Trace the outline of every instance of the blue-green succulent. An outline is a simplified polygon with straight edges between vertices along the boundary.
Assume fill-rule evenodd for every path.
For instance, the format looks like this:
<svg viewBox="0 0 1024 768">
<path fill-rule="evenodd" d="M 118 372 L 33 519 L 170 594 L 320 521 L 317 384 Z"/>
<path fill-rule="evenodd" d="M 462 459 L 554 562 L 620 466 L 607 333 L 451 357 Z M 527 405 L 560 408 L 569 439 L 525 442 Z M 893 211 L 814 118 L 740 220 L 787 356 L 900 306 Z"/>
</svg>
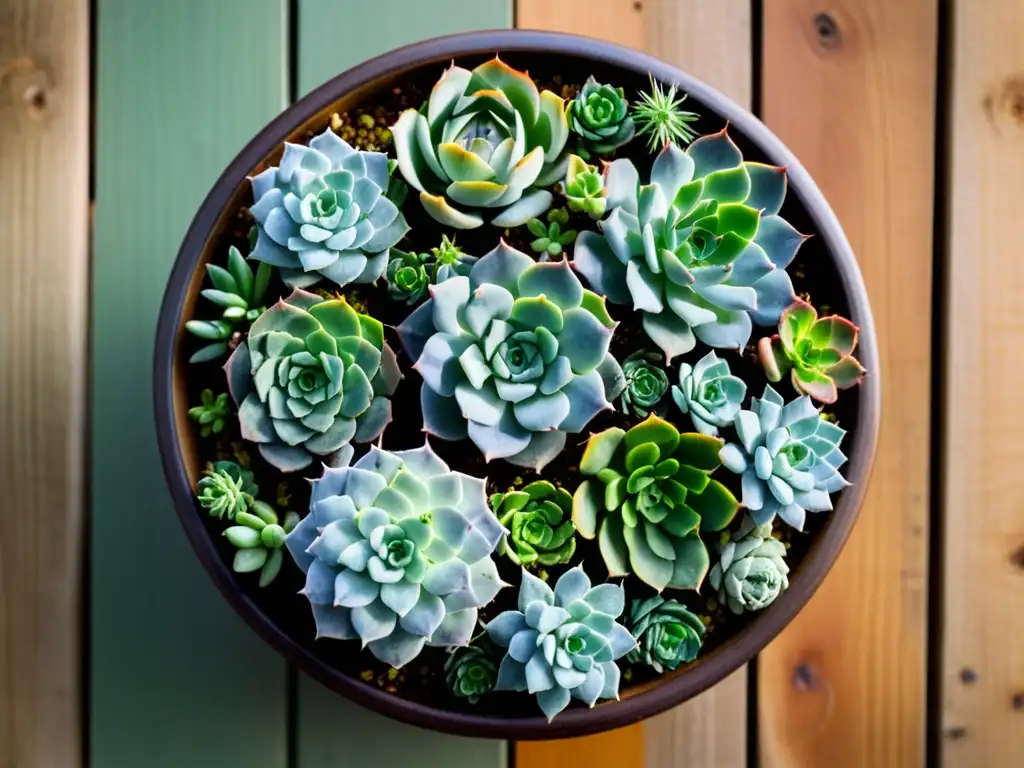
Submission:
<svg viewBox="0 0 1024 768">
<path fill-rule="evenodd" d="M 785 561 L 786 547 L 782 542 L 772 537 L 772 522 L 757 526 L 750 517 L 745 517 L 738 532 L 722 545 L 719 558 L 709 573 L 709 581 L 713 589 L 717 590 L 719 601 L 724 604 L 735 614 L 760 610 L 773 603 L 788 586 L 789 567 Z"/>
<path fill-rule="evenodd" d="M 577 94 L 567 105 L 567 115 L 570 128 L 579 137 L 580 155 L 587 159 L 592 155 L 608 155 L 631 140 L 634 135 L 634 123 L 629 114 L 629 103 L 625 98 L 623 88 L 599 83 L 591 75 Z"/>
<path fill-rule="evenodd" d="M 700 618 L 676 600 L 667 600 L 658 594 L 644 600 L 636 599 L 632 600 L 629 618 L 629 627 L 639 646 L 627 655 L 627 660 L 632 663 L 644 663 L 660 674 L 666 669 L 675 670 L 683 663 L 692 661 L 697 657 L 707 630 Z"/>
<path fill-rule="evenodd" d="M 731 374 L 727 361 L 719 359 L 714 351 L 707 353 L 694 367 L 685 362 L 680 365 L 678 386 L 672 386 L 672 399 L 684 414 L 689 414 L 695 428 L 705 435 L 718 436 L 718 428 L 730 426 L 741 407 L 748 388 L 743 380 Z"/>
</svg>

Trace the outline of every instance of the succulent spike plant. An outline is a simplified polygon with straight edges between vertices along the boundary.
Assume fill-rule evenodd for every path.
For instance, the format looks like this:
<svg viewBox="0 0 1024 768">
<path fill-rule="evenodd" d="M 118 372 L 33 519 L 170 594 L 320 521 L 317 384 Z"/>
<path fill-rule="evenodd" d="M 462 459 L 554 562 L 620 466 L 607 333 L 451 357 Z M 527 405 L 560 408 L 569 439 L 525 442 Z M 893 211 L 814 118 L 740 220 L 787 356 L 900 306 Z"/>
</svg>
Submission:
<svg viewBox="0 0 1024 768">
<path fill-rule="evenodd" d="M 319 638 L 357 639 L 379 660 L 398 669 L 417 657 L 425 645 L 445 647 L 467 645 L 477 624 L 478 609 L 492 601 L 503 585 L 491 556 L 505 531 L 488 507 L 483 480 L 457 472 L 452 472 L 426 442 L 420 449 L 390 452 L 373 447 L 351 467 L 326 468 L 320 479 L 313 482 L 309 513 L 286 538 L 287 548 L 307 577 L 302 592 L 311 604 Z"/>
<path fill-rule="evenodd" d="M 449 655 L 444 664 L 446 684 L 454 696 L 465 699 L 472 705 L 477 703 L 482 697 L 493 690 L 497 679 L 497 665 L 488 650 L 480 645 L 471 645 L 463 647 L 456 647 Z"/>
<path fill-rule="evenodd" d="M 733 419 L 738 442 L 724 445 L 719 454 L 722 464 L 741 477 L 743 504 L 755 525 L 770 524 L 777 515 L 796 530 L 803 530 L 807 512 L 823 512 L 832 510 L 830 495 L 849 485 L 838 470 L 848 460 L 839 447 L 846 432 L 820 415 L 806 394 L 785 405 L 783 398 L 768 384 L 761 399 L 753 398 L 751 410 L 740 410 Z"/>
<path fill-rule="evenodd" d="M 461 230 L 480 227 L 488 215 L 492 225 L 505 228 L 518 226 L 548 210 L 553 196 L 545 189 L 564 176 L 568 127 L 564 100 L 548 90 L 540 92 L 527 73 L 515 70 L 496 57 L 471 71 L 452 65 L 434 86 L 427 103 L 419 110 L 405 110 L 392 128 L 399 168 L 406 181 L 417 191 L 425 211 L 438 222 Z"/>
<path fill-rule="evenodd" d="M 787 189 L 785 169 L 744 161 L 739 150 L 724 131 L 699 138 L 684 152 L 671 143 L 664 146 L 654 161 L 649 184 L 641 185 L 636 167 L 626 158 L 607 165 L 605 176 L 610 214 L 600 223 L 601 233 L 581 232 L 574 249 L 574 267 L 587 279 L 592 290 L 605 294 L 612 303 L 629 304 L 642 313 L 645 332 L 664 352 L 668 361 L 693 349 L 697 339 L 710 347 L 740 349 L 749 341 L 753 325 L 776 324 L 783 309 L 795 299 L 792 284 L 785 270 L 806 238 L 778 215 Z"/>
<path fill-rule="evenodd" d="M 667 600 L 658 594 L 645 600 L 634 599 L 631 604 L 629 627 L 639 646 L 629 653 L 626 658 L 630 663 L 642 663 L 651 667 L 660 675 L 666 669 L 675 671 L 682 663 L 692 661 L 697 657 L 707 630 L 701 619 L 676 600 Z"/>
<path fill-rule="evenodd" d="M 283 472 L 297 471 L 312 464 L 315 456 L 330 466 L 352 455 L 351 441 L 367 442 L 377 438 L 391 418 L 391 400 L 401 376 L 393 350 L 385 343 L 382 323 L 352 309 L 344 299 L 328 300 L 298 289 L 260 316 L 251 328 L 246 342 L 238 346 L 225 365 L 230 393 L 237 407 L 242 439 L 256 443 L 264 459 Z"/>
<path fill-rule="evenodd" d="M 577 155 L 570 155 L 564 181 L 559 185 L 559 190 L 566 198 L 569 209 L 574 212 L 585 212 L 594 220 L 602 219 L 607 207 L 607 202 L 603 176 L 595 166 L 589 165 Z"/>
<path fill-rule="evenodd" d="M 594 77 L 590 75 L 583 87 L 567 106 L 568 127 L 579 137 L 579 153 L 585 160 L 594 155 L 604 156 L 611 153 L 631 140 L 635 132 L 633 119 L 629 115 L 629 103 L 626 99 L 622 88 L 598 83 Z"/>
<path fill-rule="evenodd" d="M 543 581 L 524 570 L 518 598 L 518 609 L 503 612 L 485 626 L 489 636 L 496 645 L 508 649 L 499 669 L 496 691 L 525 691 L 536 695 L 539 706 L 550 721 L 575 698 L 592 707 L 598 699 L 618 698 L 620 672 L 615 662 L 636 647 L 635 638 L 616 620 L 625 608 L 625 591 L 621 585 L 605 583 L 593 588 L 581 565 L 567 571 L 558 579 L 553 590 Z"/>
<path fill-rule="evenodd" d="M 572 495 L 546 480 L 538 480 L 528 484 L 521 489 L 491 495 L 490 504 L 500 522 L 510 532 L 499 545 L 498 553 L 506 556 L 517 565 L 528 566 L 532 565 L 551 566 L 569 563 L 576 549 L 575 528 L 572 519 Z"/>
<path fill-rule="evenodd" d="M 661 366 L 664 358 L 660 353 L 643 350 L 638 350 L 629 355 L 623 363 L 623 368 L 626 384 L 620 397 L 620 408 L 623 413 L 643 417 L 648 416 L 659 404 L 668 390 L 668 376 Z"/>
<path fill-rule="evenodd" d="M 276 579 L 283 564 L 283 548 L 287 534 L 295 528 L 301 519 L 296 512 L 288 512 L 282 525 L 269 504 L 255 502 L 252 514 L 244 512 L 236 516 L 236 525 L 226 529 L 223 535 L 237 550 L 233 559 L 232 570 L 237 573 L 249 573 L 259 570 L 258 587 L 266 587 Z"/>
<path fill-rule="evenodd" d="M 189 418 L 197 422 L 200 428 L 200 436 L 204 437 L 221 432 L 226 424 L 226 419 L 229 414 L 228 399 L 228 392 L 223 392 L 215 396 L 211 389 L 207 388 L 201 391 L 201 401 L 199 405 L 189 408 L 188 413 Z"/>
<path fill-rule="evenodd" d="M 410 229 L 403 215 L 388 196 L 390 177 L 387 157 L 382 153 L 356 150 L 328 128 L 305 146 L 286 142 L 280 165 L 271 167 L 251 179 L 254 202 L 250 209 L 258 227 L 257 242 L 251 258 L 278 267 L 285 283 L 292 287 L 307 287 L 325 278 L 342 287 L 351 283 L 372 283 L 383 275 L 388 263 L 389 251 Z"/>
<path fill-rule="evenodd" d="M 567 211 L 563 208 L 550 210 L 546 216 L 547 224 L 538 219 L 529 219 L 526 223 L 528 229 L 536 239 L 531 242 L 531 249 L 538 254 L 541 261 L 562 257 L 564 252 L 564 247 L 574 242 L 578 234 L 576 230 L 570 229 L 563 232 L 562 228 L 568 222 L 569 216 Z"/>
<path fill-rule="evenodd" d="M 696 433 L 680 434 L 672 424 L 652 414 L 643 422 L 627 431 L 614 427 L 590 436 L 580 464 L 580 472 L 588 477 L 574 493 L 573 519 L 581 536 L 588 539 L 598 538 L 599 547 L 611 577 L 632 573 L 659 592 L 668 587 L 679 589 L 699 589 L 709 566 L 709 554 L 697 531 L 721 531 L 731 522 L 739 506 L 731 491 L 709 476 L 719 465 L 718 453 L 724 441 Z"/>
<path fill-rule="evenodd" d="M 719 601 L 724 604 L 735 614 L 760 610 L 771 604 L 788 586 L 789 568 L 785 561 L 786 545 L 772 537 L 772 526 L 770 522 L 757 526 L 750 517 L 746 517 L 736 535 L 722 545 L 718 562 L 713 566 L 709 575 L 709 581 L 713 589 L 717 590 Z"/>
<path fill-rule="evenodd" d="M 704 435 L 718 436 L 718 428 L 730 426 L 741 407 L 747 391 L 746 383 L 740 378 L 731 374 L 727 361 L 719 359 L 712 350 L 693 366 L 682 362 L 679 372 L 679 385 L 672 388 L 672 399 L 684 414 L 689 414 L 694 427 Z"/>
<path fill-rule="evenodd" d="M 443 282 L 451 277 L 458 275 L 467 276 L 473 264 L 477 261 L 478 257 L 469 255 L 456 245 L 454 238 L 450 238 L 446 235 L 442 235 L 442 240 L 439 246 L 429 249 L 435 263 L 431 281 L 436 284 Z"/>
<path fill-rule="evenodd" d="M 670 85 L 667 92 L 663 91 L 660 83 L 650 76 L 651 92 L 640 92 L 641 100 L 633 106 L 632 113 L 636 123 L 639 127 L 638 135 L 648 135 L 648 150 L 653 153 L 667 143 L 680 144 L 688 144 L 698 135 L 690 124 L 699 119 L 699 114 L 681 109 L 688 95 L 684 93 L 676 98 L 676 85 Z"/>
<path fill-rule="evenodd" d="M 397 329 L 403 346 L 423 380 L 421 403 L 425 431 L 447 440 L 472 439 L 488 461 L 501 458 L 517 465 L 540 470 L 564 448 L 567 433 L 579 434 L 598 412 L 611 408 L 624 383 L 620 366 L 608 350 L 615 323 L 606 312 L 603 298 L 585 289 L 565 261 L 538 263 L 503 242 L 473 265 L 468 277 L 457 276 L 430 288 L 431 298 L 414 311 Z"/>
<path fill-rule="evenodd" d="M 259 487 L 254 483 L 254 473 L 230 461 L 219 461 L 210 465 L 205 469 L 203 477 L 198 481 L 196 489 L 197 499 L 202 507 L 206 509 L 212 518 L 234 520 L 238 514 L 245 512 L 254 502 Z"/>
<path fill-rule="evenodd" d="M 789 370 L 792 385 L 797 392 L 808 395 L 820 402 L 830 404 L 835 402 L 838 389 L 850 388 L 858 384 L 865 376 L 865 369 L 852 355 L 858 341 L 859 328 L 848 320 L 837 315 L 819 318 L 813 306 L 799 299 L 784 310 L 779 321 L 779 334 L 763 338 L 758 343 L 759 355 L 767 377 L 772 382 L 778 382 Z"/>
</svg>

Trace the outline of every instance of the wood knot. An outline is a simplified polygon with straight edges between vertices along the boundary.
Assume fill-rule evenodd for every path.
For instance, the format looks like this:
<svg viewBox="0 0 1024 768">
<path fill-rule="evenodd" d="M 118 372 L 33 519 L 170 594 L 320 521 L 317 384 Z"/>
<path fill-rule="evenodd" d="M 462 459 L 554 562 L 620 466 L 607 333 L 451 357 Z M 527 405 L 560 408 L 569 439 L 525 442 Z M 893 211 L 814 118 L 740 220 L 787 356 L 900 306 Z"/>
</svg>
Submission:
<svg viewBox="0 0 1024 768">
<path fill-rule="evenodd" d="M 963 684 L 968 685 L 976 683 L 978 679 L 978 674 L 974 669 L 966 667 L 961 669 L 959 675 L 960 679 Z"/>
<path fill-rule="evenodd" d="M 989 90 L 983 98 L 982 105 L 989 120 L 999 134 L 1024 133 L 1024 74 L 1016 74 L 1006 78 L 997 86 Z"/>
<path fill-rule="evenodd" d="M 1014 711 L 1024 711 L 1024 692 L 1015 692 L 1011 698 L 1011 706 Z"/>
<path fill-rule="evenodd" d="M 814 16 L 812 22 L 816 41 L 819 47 L 825 50 L 833 50 L 839 48 L 842 43 L 842 37 L 839 25 L 835 17 L 831 14 L 827 12 L 820 12 Z"/>
<path fill-rule="evenodd" d="M 793 688 L 798 691 L 813 691 L 818 689 L 821 683 L 819 674 L 814 666 L 806 661 L 795 666 L 793 670 L 792 681 Z"/>
<path fill-rule="evenodd" d="M 1018 569 L 1024 570 L 1024 544 L 1010 554 L 1009 559 L 1011 565 Z"/>
<path fill-rule="evenodd" d="M 967 729 L 961 726 L 955 726 L 944 729 L 944 737 L 953 741 L 961 740 L 967 736 Z"/>
<path fill-rule="evenodd" d="M 51 103 L 50 95 L 51 85 L 47 74 L 31 57 L 19 57 L 0 65 L 0 83 L 4 83 L 15 98 L 20 97 L 24 110 L 30 118 L 38 120 L 44 118 L 49 111 Z"/>
<path fill-rule="evenodd" d="M 634 1 L 632 5 L 633 10 L 637 12 L 642 12 L 643 8 L 643 3 L 638 1 Z"/>
</svg>

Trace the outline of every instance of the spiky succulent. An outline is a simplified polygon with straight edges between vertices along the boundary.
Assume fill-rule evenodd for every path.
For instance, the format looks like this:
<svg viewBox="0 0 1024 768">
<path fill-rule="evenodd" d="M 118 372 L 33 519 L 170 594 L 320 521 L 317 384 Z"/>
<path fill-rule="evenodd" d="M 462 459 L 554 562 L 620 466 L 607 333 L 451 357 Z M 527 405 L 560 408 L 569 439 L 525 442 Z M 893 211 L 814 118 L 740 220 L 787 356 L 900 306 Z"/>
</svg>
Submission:
<svg viewBox="0 0 1024 768">
<path fill-rule="evenodd" d="M 228 393 L 224 392 L 215 396 L 211 389 L 207 388 L 201 391 L 201 400 L 200 404 L 189 409 L 188 414 L 189 418 L 197 422 L 200 428 L 200 435 L 204 437 L 221 432 L 226 424 L 226 419 L 229 414 Z"/>
<path fill-rule="evenodd" d="M 546 216 L 547 223 L 535 218 L 529 219 L 526 223 L 528 229 L 535 238 L 531 243 L 531 249 L 540 255 L 540 260 L 545 261 L 551 258 L 557 258 L 563 255 L 564 247 L 574 242 L 577 236 L 577 231 L 572 229 L 563 230 L 569 219 L 568 213 L 563 209 L 552 209 Z"/>
<path fill-rule="evenodd" d="M 678 98 L 676 85 L 670 85 L 667 92 L 662 90 L 662 85 L 650 75 L 650 92 L 640 91 L 640 101 L 633 106 L 632 111 L 636 123 L 639 128 L 638 135 L 648 136 L 648 149 L 652 153 L 669 143 L 678 145 L 687 144 L 697 136 L 697 132 L 691 127 L 691 123 L 699 119 L 699 114 L 680 108 L 689 96 L 683 92 Z"/>
<path fill-rule="evenodd" d="M 837 390 L 853 387 L 863 379 L 865 370 L 852 354 L 857 345 L 859 330 L 852 322 L 835 314 L 819 318 L 813 306 L 799 299 L 784 310 L 779 321 L 779 333 L 771 337 L 762 338 L 758 345 L 759 355 L 769 381 L 778 382 L 788 370 L 794 390 L 827 404 L 834 403 L 837 397 Z"/>
<path fill-rule="evenodd" d="M 473 266 L 467 278 L 459 275 L 430 288 L 431 297 L 397 328 L 403 345 L 423 379 L 421 402 L 425 431 L 447 440 L 472 439 L 488 460 L 500 458 L 539 470 L 564 448 L 567 432 L 577 434 L 622 390 L 622 371 L 608 349 L 615 324 L 607 314 L 602 298 L 585 289 L 564 261 L 539 264 L 502 242 Z"/>
<path fill-rule="evenodd" d="M 570 155 L 565 178 L 559 190 L 566 198 L 569 209 L 575 212 L 586 212 L 592 219 L 598 220 L 604 215 L 607 205 L 606 193 L 603 176 L 595 166 L 589 165 L 577 155 Z"/>
<path fill-rule="evenodd" d="M 639 646 L 627 655 L 627 660 L 632 663 L 644 663 L 660 674 L 666 669 L 675 670 L 682 663 L 693 661 L 697 656 L 702 644 L 706 629 L 700 618 L 676 600 L 667 600 L 658 594 L 645 600 L 636 599 L 632 601 L 629 622 L 630 629 Z"/>
<path fill-rule="evenodd" d="M 606 168 L 609 215 L 600 223 L 601 233 L 582 232 L 576 242 L 574 267 L 589 280 L 590 286 L 614 303 L 630 303 L 643 314 L 642 323 L 649 337 L 665 352 L 667 360 L 692 350 L 697 339 L 711 347 L 740 349 L 748 342 L 753 324 L 772 325 L 795 296 L 786 270 L 805 238 L 778 215 L 787 188 L 785 169 L 743 161 L 740 151 L 724 131 L 695 140 L 686 152 L 668 143 L 654 161 L 649 184 L 641 186 L 636 168 L 628 159 L 616 160 Z"/>
<path fill-rule="evenodd" d="M 476 703 L 485 695 L 491 692 L 496 684 L 498 667 L 488 650 L 478 645 L 454 648 L 444 663 L 444 667 L 446 684 L 455 697 L 467 700 L 471 705 Z"/>
<path fill-rule="evenodd" d="M 672 386 L 672 398 L 682 413 L 690 415 L 694 427 L 705 435 L 718 436 L 718 428 L 731 425 L 745 398 L 747 387 L 743 380 L 731 374 L 727 361 L 719 359 L 712 350 L 693 366 L 682 362 L 679 372 L 679 386 Z"/>
<path fill-rule="evenodd" d="M 540 707 L 550 721 L 575 698 L 592 707 L 598 699 L 618 698 L 620 671 L 615 662 L 637 646 L 633 636 L 616 620 L 624 611 L 625 593 L 621 585 L 606 583 L 593 588 L 581 565 L 565 572 L 558 580 L 553 590 L 543 581 L 523 570 L 517 609 L 503 612 L 485 626 L 489 636 L 496 645 L 508 649 L 499 669 L 496 691 L 525 691 L 535 694 Z"/>
<path fill-rule="evenodd" d="M 277 578 L 283 563 L 283 548 L 286 537 L 297 525 L 300 519 L 296 512 L 288 512 L 282 525 L 270 504 L 257 501 L 252 506 L 252 513 L 242 512 L 235 517 L 236 525 L 226 529 L 223 535 L 237 550 L 233 559 L 232 569 L 237 573 L 260 572 L 258 585 L 265 588 Z"/>
<path fill-rule="evenodd" d="M 505 530 L 488 508 L 483 481 L 451 470 L 426 443 L 419 449 L 391 452 L 373 448 L 351 467 L 329 468 L 313 484 L 309 513 L 287 538 L 287 547 L 307 578 L 302 592 L 311 604 L 319 638 L 359 639 L 378 660 L 398 669 L 416 657 L 424 646 L 456 646 L 468 644 L 477 623 L 478 609 L 491 601 L 503 585 L 491 556 Z"/>
<path fill-rule="evenodd" d="M 441 283 L 453 276 L 460 275 L 466 276 L 474 263 L 479 259 L 475 256 L 469 255 L 456 245 L 454 238 L 450 238 L 446 235 L 442 235 L 442 239 L 439 246 L 430 249 L 434 264 L 432 279 L 432 283 Z"/>
<path fill-rule="evenodd" d="M 669 387 L 667 374 L 662 367 L 664 358 L 660 353 L 637 349 L 626 358 L 622 366 L 626 384 L 620 397 L 620 407 L 623 413 L 646 417 L 658 406 Z"/>
<path fill-rule="evenodd" d="M 631 140 L 634 134 L 634 123 L 629 114 L 629 103 L 626 99 L 622 88 L 598 83 L 594 77 L 590 75 L 583 87 L 567 106 L 567 115 L 570 128 L 579 138 L 579 153 L 588 160 L 591 155 L 608 155 Z"/>
<path fill-rule="evenodd" d="M 232 520 L 254 503 L 254 498 L 258 491 L 258 487 L 254 482 L 253 473 L 230 461 L 218 461 L 207 467 L 202 478 L 198 481 L 196 490 L 197 498 L 202 507 L 207 510 L 211 517 Z"/>
<path fill-rule="evenodd" d="M 499 520 L 509 533 L 499 546 L 498 552 L 507 556 L 516 564 L 526 566 L 536 564 L 550 566 L 568 563 L 576 550 L 575 529 L 572 520 L 572 495 L 544 479 L 527 484 L 521 489 L 491 495 L 490 504 Z"/>
<path fill-rule="evenodd" d="M 495 227 L 516 227 L 548 210 L 553 196 L 541 187 L 549 186 L 564 176 L 568 130 L 564 100 L 549 91 L 540 92 L 529 76 L 506 65 L 496 57 L 471 71 L 452 65 L 434 86 L 427 103 L 419 110 L 405 110 L 392 129 L 399 168 L 406 181 L 420 193 L 420 200 L 427 213 L 440 223 L 462 230 L 482 226 L 486 214 Z"/>
<path fill-rule="evenodd" d="M 839 447 L 846 431 L 821 417 L 808 396 L 802 396 L 788 403 L 770 386 L 766 385 L 762 399 L 752 398 L 752 410 L 740 410 L 733 419 L 738 442 L 725 445 L 719 453 L 721 461 L 730 471 L 742 475 L 742 503 L 757 526 L 771 523 L 776 514 L 796 530 L 803 530 L 807 512 L 821 512 L 833 509 L 830 495 L 849 485 L 838 470 L 847 459 Z"/>
<path fill-rule="evenodd" d="M 739 505 L 728 488 L 708 476 L 719 466 L 718 453 L 724 442 L 712 437 L 694 433 L 682 434 L 670 423 L 654 415 L 627 431 L 613 427 L 590 437 L 580 464 L 580 472 L 588 477 L 574 493 L 573 519 L 581 536 L 590 540 L 597 536 L 601 553 L 612 577 L 632 573 L 659 592 L 665 588 L 699 589 L 709 566 L 709 555 L 697 532 L 722 530 L 731 522 Z"/>
<path fill-rule="evenodd" d="M 387 156 L 382 153 L 356 150 L 328 128 L 311 140 L 308 146 L 286 143 L 279 166 L 272 166 L 251 179 L 254 202 L 250 210 L 258 226 L 258 238 L 251 258 L 278 267 L 285 282 L 292 287 L 307 287 L 325 278 L 341 286 L 354 282 L 372 283 L 383 275 L 388 263 L 389 251 L 410 229 L 398 208 L 387 195 L 390 179 Z"/>
<path fill-rule="evenodd" d="M 236 348 L 225 367 L 231 395 L 237 406 L 242 439 L 257 443 L 266 461 L 284 472 L 300 470 L 312 464 L 315 456 L 332 465 L 353 452 L 349 441 L 366 442 L 377 438 L 391 418 L 391 400 L 401 376 L 393 350 L 385 343 L 381 322 L 353 310 L 344 299 L 328 300 L 298 289 L 259 317 L 250 330 L 247 341 Z"/>
<path fill-rule="evenodd" d="M 718 593 L 719 600 L 735 614 L 763 609 L 772 603 L 788 586 L 789 568 L 785 561 L 786 551 L 785 545 L 771 536 L 772 528 L 771 522 L 758 526 L 748 517 L 744 521 L 736 536 L 722 545 L 718 562 L 712 567 L 709 577 L 710 584 Z"/>
</svg>

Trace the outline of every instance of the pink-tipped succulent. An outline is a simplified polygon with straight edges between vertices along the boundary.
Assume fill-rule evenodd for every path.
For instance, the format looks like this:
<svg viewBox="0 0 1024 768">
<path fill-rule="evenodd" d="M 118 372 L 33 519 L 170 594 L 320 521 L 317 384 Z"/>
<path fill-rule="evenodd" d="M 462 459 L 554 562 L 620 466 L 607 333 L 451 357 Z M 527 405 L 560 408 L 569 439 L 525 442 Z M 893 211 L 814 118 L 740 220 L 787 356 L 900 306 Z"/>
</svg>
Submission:
<svg viewBox="0 0 1024 768">
<path fill-rule="evenodd" d="M 837 390 L 853 387 L 863 379 L 865 370 L 852 354 L 857 345 L 859 328 L 847 319 L 834 315 L 819 318 L 813 306 L 799 299 L 782 312 L 779 323 L 779 333 L 771 337 L 762 338 L 758 345 L 759 355 L 768 379 L 776 383 L 789 371 L 794 389 L 827 405 L 836 401 Z"/>
</svg>

